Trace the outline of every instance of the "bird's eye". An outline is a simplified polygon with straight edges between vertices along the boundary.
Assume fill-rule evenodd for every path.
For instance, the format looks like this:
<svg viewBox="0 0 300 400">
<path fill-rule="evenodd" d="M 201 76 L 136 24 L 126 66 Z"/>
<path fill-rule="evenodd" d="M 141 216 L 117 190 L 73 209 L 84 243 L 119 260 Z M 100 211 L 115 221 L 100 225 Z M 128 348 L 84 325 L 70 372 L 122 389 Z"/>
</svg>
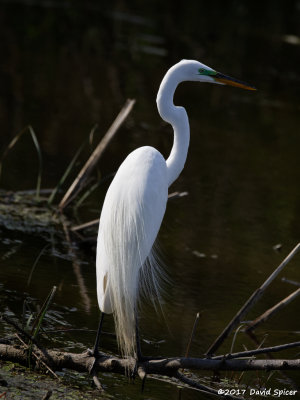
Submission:
<svg viewBox="0 0 300 400">
<path fill-rule="evenodd" d="M 200 75 L 201 74 L 205 73 L 205 69 L 204 68 L 200 68 L 199 71 Z"/>
</svg>

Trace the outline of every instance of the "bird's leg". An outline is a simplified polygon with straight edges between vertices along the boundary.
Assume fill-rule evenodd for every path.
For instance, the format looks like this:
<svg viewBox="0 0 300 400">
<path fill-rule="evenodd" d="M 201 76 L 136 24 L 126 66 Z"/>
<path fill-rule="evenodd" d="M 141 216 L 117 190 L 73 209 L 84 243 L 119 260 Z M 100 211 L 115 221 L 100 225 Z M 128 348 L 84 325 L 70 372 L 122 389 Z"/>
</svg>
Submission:
<svg viewBox="0 0 300 400">
<path fill-rule="evenodd" d="M 141 347 L 140 337 L 139 333 L 139 329 L 138 316 L 137 312 L 135 312 L 136 332 L 136 340 L 137 360 L 137 364 L 142 362 L 146 360 L 146 358 L 142 356 Z M 138 374 L 142 380 L 142 384 L 141 391 L 143 393 L 145 385 L 147 374 L 146 370 L 145 370 L 143 365 L 139 365 L 141 366 L 136 365 L 136 369 L 135 370 Z"/>
<path fill-rule="evenodd" d="M 137 357 L 137 361 L 139 362 L 143 361 L 143 358 L 141 350 L 141 346 L 139 330 L 139 327 L 138 314 L 136 310 L 135 315 L 136 332 L 136 343 Z"/>
<path fill-rule="evenodd" d="M 104 313 L 102 311 L 101 314 L 98 329 L 97 331 L 96 338 L 93 350 L 88 349 L 88 354 L 93 357 L 94 357 L 94 360 L 89 370 L 89 374 L 93 377 L 93 381 L 98 389 L 98 390 L 103 391 L 103 388 L 97 376 L 96 368 L 95 370 L 97 360 L 100 356 L 99 349 L 99 344 L 102 328 L 103 321 L 104 317 Z"/>
<path fill-rule="evenodd" d="M 93 350 L 90 352 L 93 357 L 98 358 L 100 357 L 99 348 L 99 344 L 102 328 L 103 321 L 104 317 L 104 313 L 102 312 L 101 314 L 98 328 L 95 342 Z"/>
</svg>

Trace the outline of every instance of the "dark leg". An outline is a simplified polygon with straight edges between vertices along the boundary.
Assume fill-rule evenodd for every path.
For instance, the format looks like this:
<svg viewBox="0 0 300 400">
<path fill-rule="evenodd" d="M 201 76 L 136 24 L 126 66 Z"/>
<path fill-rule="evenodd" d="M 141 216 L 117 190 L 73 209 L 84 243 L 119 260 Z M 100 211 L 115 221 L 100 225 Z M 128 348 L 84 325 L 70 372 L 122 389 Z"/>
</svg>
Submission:
<svg viewBox="0 0 300 400">
<path fill-rule="evenodd" d="M 139 327 L 138 316 L 137 312 L 135 312 L 136 330 L 136 341 L 137 357 L 137 361 L 143 361 L 143 358 L 141 350 L 141 345 L 139 331 Z"/>
<path fill-rule="evenodd" d="M 104 313 L 102 311 L 101 314 L 98 328 L 95 342 L 94 347 L 92 353 L 93 357 L 98 358 L 100 356 L 99 349 L 99 343 L 102 329 L 102 325 L 104 317 Z"/>
<path fill-rule="evenodd" d="M 139 332 L 139 328 L 138 317 L 137 312 L 135 312 L 136 330 L 136 339 L 137 359 L 137 363 L 141 363 L 146 360 L 146 358 L 142 356 L 141 347 L 140 337 Z M 138 373 L 139 375 L 142 380 L 142 384 L 141 391 L 143 393 L 145 385 L 146 379 L 147 374 L 145 369 L 142 366 L 138 367 L 140 368 L 142 367 L 142 371 L 138 371 Z"/>
</svg>

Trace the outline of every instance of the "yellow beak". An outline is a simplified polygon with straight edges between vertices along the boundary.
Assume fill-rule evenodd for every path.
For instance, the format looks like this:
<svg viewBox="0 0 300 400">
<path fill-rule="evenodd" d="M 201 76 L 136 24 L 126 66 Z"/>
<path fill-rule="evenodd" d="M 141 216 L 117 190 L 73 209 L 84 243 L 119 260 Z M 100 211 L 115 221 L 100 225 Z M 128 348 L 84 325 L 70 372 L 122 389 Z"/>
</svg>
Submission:
<svg viewBox="0 0 300 400">
<path fill-rule="evenodd" d="M 213 77 L 216 81 L 220 83 L 237 87 L 248 90 L 257 90 L 256 88 L 246 83 L 220 73 L 215 74 Z"/>
</svg>

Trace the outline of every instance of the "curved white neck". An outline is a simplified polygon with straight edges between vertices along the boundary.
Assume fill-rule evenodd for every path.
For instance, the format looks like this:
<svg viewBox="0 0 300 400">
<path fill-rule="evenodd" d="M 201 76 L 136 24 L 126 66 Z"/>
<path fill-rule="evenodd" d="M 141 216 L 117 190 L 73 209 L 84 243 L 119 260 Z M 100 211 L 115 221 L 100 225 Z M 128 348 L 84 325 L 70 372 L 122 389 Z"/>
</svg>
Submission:
<svg viewBox="0 0 300 400">
<path fill-rule="evenodd" d="M 165 76 L 160 86 L 157 96 L 157 106 L 161 118 L 172 125 L 174 133 L 174 140 L 170 155 L 166 161 L 168 174 L 168 186 L 170 186 L 179 176 L 184 166 L 187 157 L 188 147 L 189 147 L 190 133 L 188 117 L 185 109 L 174 105 L 173 100 L 174 93 L 179 83 L 183 81 L 178 73 L 175 69 L 171 68 Z"/>
</svg>

